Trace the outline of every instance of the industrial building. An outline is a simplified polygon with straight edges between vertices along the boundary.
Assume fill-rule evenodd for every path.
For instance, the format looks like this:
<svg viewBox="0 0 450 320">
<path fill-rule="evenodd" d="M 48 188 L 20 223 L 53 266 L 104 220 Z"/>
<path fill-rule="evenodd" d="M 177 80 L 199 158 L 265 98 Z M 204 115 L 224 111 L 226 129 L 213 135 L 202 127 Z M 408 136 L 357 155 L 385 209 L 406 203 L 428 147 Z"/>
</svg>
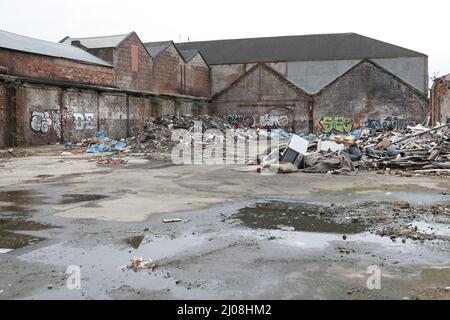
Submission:
<svg viewBox="0 0 450 320">
<path fill-rule="evenodd" d="M 43 144 L 68 141 L 74 142 L 92 136 L 98 130 L 103 130 L 112 137 L 123 138 L 136 135 L 148 119 L 162 113 L 209 114 L 221 115 L 231 123 L 254 127 L 279 127 L 296 132 L 347 132 L 368 122 L 378 122 L 395 118 L 397 123 L 412 124 L 422 122 L 428 114 L 428 57 L 424 54 L 352 33 L 193 42 L 176 44 L 172 41 L 143 43 L 135 32 L 123 35 L 88 38 L 65 37 L 60 43 L 49 42 L 0 31 L 0 146 Z"/>
</svg>

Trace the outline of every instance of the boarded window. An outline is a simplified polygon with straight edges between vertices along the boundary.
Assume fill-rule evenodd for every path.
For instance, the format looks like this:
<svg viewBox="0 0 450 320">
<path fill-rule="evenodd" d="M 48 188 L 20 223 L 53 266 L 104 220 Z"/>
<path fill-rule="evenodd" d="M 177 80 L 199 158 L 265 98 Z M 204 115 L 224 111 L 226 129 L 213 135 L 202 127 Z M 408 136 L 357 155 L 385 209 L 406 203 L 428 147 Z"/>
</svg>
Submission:
<svg viewBox="0 0 450 320">
<path fill-rule="evenodd" d="M 134 72 L 138 72 L 139 70 L 139 50 L 138 46 L 132 46 L 131 49 L 131 59 L 132 71 Z"/>
</svg>

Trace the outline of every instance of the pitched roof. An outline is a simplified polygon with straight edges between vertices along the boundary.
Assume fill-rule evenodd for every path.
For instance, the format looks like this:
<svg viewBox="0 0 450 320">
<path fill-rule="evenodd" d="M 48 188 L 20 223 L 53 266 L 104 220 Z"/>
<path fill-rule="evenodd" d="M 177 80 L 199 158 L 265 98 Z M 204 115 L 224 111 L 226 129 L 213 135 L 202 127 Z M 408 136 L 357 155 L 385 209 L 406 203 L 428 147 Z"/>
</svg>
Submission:
<svg viewBox="0 0 450 320">
<path fill-rule="evenodd" d="M 59 42 L 62 43 L 71 45 L 72 41 L 80 41 L 83 46 L 89 49 L 108 48 L 115 48 L 130 35 L 128 34 L 123 34 L 125 35 L 105 36 L 98 37 L 78 38 L 66 37 Z"/>
<path fill-rule="evenodd" d="M 83 63 L 111 67 L 111 65 L 97 57 L 79 48 L 64 44 L 51 42 L 23 36 L 0 30 L 0 48 L 3 48 L 18 51 L 66 59 L 72 60 Z"/>
<path fill-rule="evenodd" d="M 261 68 L 266 71 L 267 71 L 276 77 L 282 82 L 284 83 L 299 94 L 310 97 L 312 96 L 301 88 L 273 69 L 267 65 L 262 63 L 258 63 L 247 71 L 241 76 L 226 88 L 219 92 L 215 94 L 212 98 L 212 100 L 216 99 L 224 94 L 229 91 L 236 86 L 252 73 L 259 68 Z"/>
<path fill-rule="evenodd" d="M 161 41 L 157 42 L 152 42 L 144 43 L 144 45 L 149 53 L 150 53 L 152 57 L 156 57 L 164 51 L 172 44 L 173 44 L 173 41 Z"/>
<path fill-rule="evenodd" d="M 183 58 L 185 61 L 189 61 L 195 57 L 199 52 L 199 50 L 195 49 L 191 49 L 193 50 L 180 50 L 181 55 L 182 53 Z"/>
<path fill-rule="evenodd" d="M 187 50 L 198 49 L 204 56 L 208 64 L 225 64 L 248 63 L 294 61 L 343 60 L 371 58 L 426 57 L 424 54 L 354 33 L 343 33 L 341 34 L 328 34 L 293 36 L 238 39 L 192 42 L 176 44 L 180 50 Z"/>
<path fill-rule="evenodd" d="M 367 58 L 365 58 L 358 63 L 347 71 L 325 86 L 318 92 L 313 95 L 317 96 L 321 94 L 328 88 L 336 83 L 342 78 L 353 71 L 353 70 L 366 63 L 368 63 L 372 65 L 376 68 L 385 73 L 396 80 L 404 85 L 421 97 L 427 100 L 428 98 L 427 94 L 426 94 L 404 80 L 390 71 L 380 65 L 372 60 Z"/>
</svg>

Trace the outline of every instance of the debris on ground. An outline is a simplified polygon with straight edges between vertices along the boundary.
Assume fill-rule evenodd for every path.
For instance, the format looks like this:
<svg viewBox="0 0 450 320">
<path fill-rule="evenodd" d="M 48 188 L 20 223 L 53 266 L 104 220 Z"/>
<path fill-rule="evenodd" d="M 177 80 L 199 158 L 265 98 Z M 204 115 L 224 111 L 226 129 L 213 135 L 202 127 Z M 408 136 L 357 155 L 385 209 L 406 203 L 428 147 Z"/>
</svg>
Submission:
<svg viewBox="0 0 450 320">
<path fill-rule="evenodd" d="M 150 271 L 150 272 L 160 267 L 159 264 L 154 262 L 150 259 L 148 259 L 144 261 L 142 257 L 133 257 L 128 265 L 121 267 L 122 271 L 127 271 L 132 270 L 135 272 Z"/>
<path fill-rule="evenodd" d="M 182 222 L 183 220 L 178 218 L 176 219 L 163 219 L 163 223 L 175 223 Z"/>
<path fill-rule="evenodd" d="M 409 126 L 404 132 L 389 131 L 379 132 L 371 130 L 363 130 L 355 131 L 350 135 L 335 135 L 309 136 L 305 139 L 293 134 L 286 146 L 280 144 L 280 149 L 260 155 L 262 159 L 262 168 L 257 168 L 258 173 L 263 173 L 265 168 L 277 164 L 290 163 L 296 166 L 300 172 L 311 173 L 348 174 L 354 174 L 359 171 L 371 170 L 403 176 L 424 175 L 450 175 L 450 124 L 438 125 L 432 129 L 421 125 L 413 127 Z M 302 153 L 297 152 L 290 147 L 293 141 L 305 141 L 308 140 L 307 151 Z M 288 172 L 296 172 L 294 169 Z"/>
<path fill-rule="evenodd" d="M 64 148 L 72 153 L 84 152 L 89 153 L 101 153 L 108 152 L 123 151 L 127 146 L 124 139 L 120 141 L 107 137 L 104 131 L 98 131 L 95 137 L 87 139 L 84 139 L 80 142 L 75 144 L 71 142 L 64 142 Z"/>
<path fill-rule="evenodd" d="M 93 159 L 91 160 L 95 161 L 98 166 L 115 166 L 126 165 L 128 162 L 126 160 L 119 158 L 106 157 L 102 157 L 97 159 Z"/>
<path fill-rule="evenodd" d="M 212 133 L 204 137 L 203 141 L 213 141 L 221 135 L 223 136 L 227 129 L 233 128 L 221 118 L 207 115 L 194 116 L 171 114 L 166 114 L 149 120 L 146 124 L 143 131 L 136 137 L 129 139 L 130 146 L 124 152 L 137 153 L 166 153 L 170 154 L 173 148 L 181 142 L 179 141 L 172 141 L 173 130 L 182 129 L 189 131 L 190 138 L 194 136 L 194 122 L 202 122 L 202 126 L 203 132 L 213 129 L 217 130 L 216 134 Z"/>
</svg>

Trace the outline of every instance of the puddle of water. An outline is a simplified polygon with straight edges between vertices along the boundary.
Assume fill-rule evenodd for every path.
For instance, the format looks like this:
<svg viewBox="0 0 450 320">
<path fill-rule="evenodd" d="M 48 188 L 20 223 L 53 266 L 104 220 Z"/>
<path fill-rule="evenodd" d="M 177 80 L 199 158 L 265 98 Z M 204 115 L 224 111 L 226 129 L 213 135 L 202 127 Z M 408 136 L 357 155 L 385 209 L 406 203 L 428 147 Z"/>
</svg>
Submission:
<svg viewBox="0 0 450 320">
<path fill-rule="evenodd" d="M 6 248 L 17 249 L 23 247 L 45 240 L 38 237 L 12 232 L 15 231 L 37 231 L 52 228 L 52 226 L 38 223 L 32 221 L 28 221 L 20 219 L 0 219 L 0 248 Z"/>
<path fill-rule="evenodd" d="M 126 239 L 125 238 L 125 242 L 129 244 L 132 248 L 137 249 L 141 246 L 142 241 L 144 240 L 144 236 L 132 236 L 134 237 L 130 237 Z"/>
<path fill-rule="evenodd" d="M 36 193 L 30 190 L 14 190 L 12 191 L 4 191 L 0 192 L 0 202 L 7 202 L 14 203 L 18 205 L 42 204 L 44 203 L 44 198 L 36 195 Z"/>
<path fill-rule="evenodd" d="M 58 203 L 61 204 L 72 204 L 76 203 L 94 201 L 108 198 L 109 197 L 104 195 L 88 194 L 66 194 L 62 196 L 64 198 Z"/>
<path fill-rule="evenodd" d="M 242 208 L 232 217 L 240 220 L 248 227 L 255 229 L 268 229 L 273 230 L 296 231 L 323 233 L 346 234 L 355 234 L 363 232 L 367 230 L 368 226 L 358 222 L 354 224 L 350 221 L 339 223 L 332 221 L 329 217 L 321 216 L 321 211 L 325 210 L 325 207 L 304 203 L 289 203 L 273 202 L 271 203 L 260 203 L 255 206 Z M 331 210 L 327 207 L 327 211 Z"/>
</svg>

